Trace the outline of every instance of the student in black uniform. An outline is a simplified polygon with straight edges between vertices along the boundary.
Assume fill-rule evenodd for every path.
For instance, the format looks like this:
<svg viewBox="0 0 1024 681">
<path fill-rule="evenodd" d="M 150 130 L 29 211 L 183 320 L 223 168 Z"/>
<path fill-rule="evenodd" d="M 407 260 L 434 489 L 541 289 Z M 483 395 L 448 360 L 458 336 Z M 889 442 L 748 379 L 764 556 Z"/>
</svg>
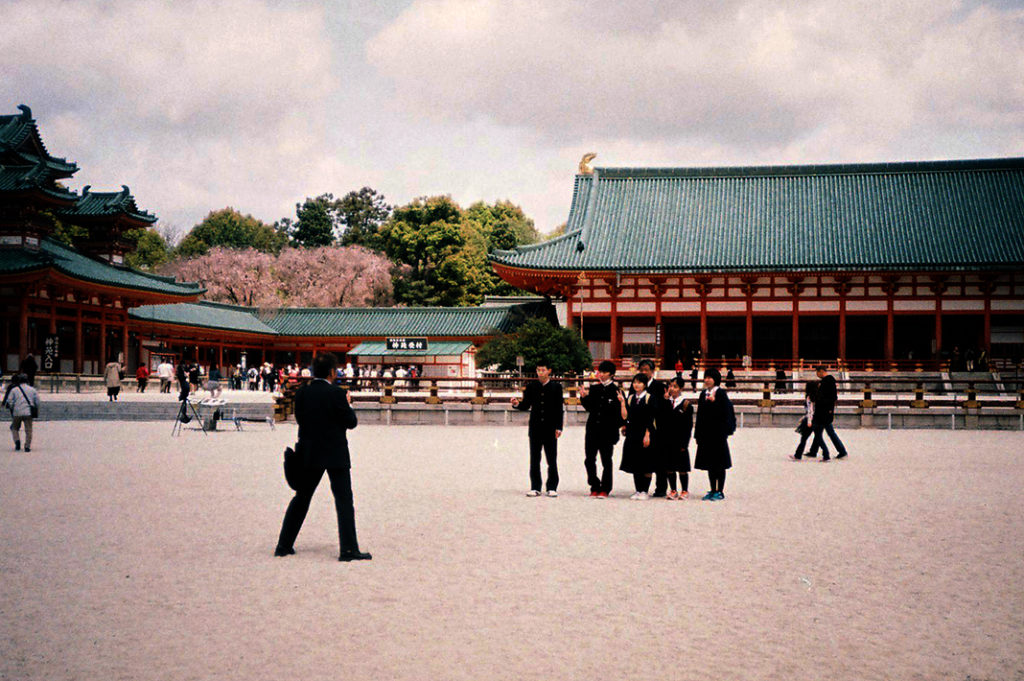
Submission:
<svg viewBox="0 0 1024 681">
<path fill-rule="evenodd" d="M 724 487 L 726 472 L 731 466 L 731 459 L 727 438 L 735 432 L 736 423 L 734 409 L 725 389 L 721 387 L 721 374 L 717 369 L 709 368 L 704 373 L 704 389 L 699 396 L 694 434 L 697 445 L 694 468 L 708 471 L 710 490 L 702 499 L 715 501 L 724 499 Z"/>
<path fill-rule="evenodd" d="M 629 499 L 636 500 L 647 500 L 654 468 L 653 431 L 653 407 L 651 397 L 647 391 L 648 379 L 644 373 L 637 373 L 632 380 L 632 393 L 625 403 L 625 423 L 621 429 L 625 437 L 620 470 L 632 474 L 636 491 Z"/>
<path fill-rule="evenodd" d="M 651 407 L 654 413 L 658 413 L 665 398 L 667 389 L 665 384 L 655 377 L 655 366 L 653 360 L 645 359 L 639 363 L 639 371 L 648 377 L 647 392 L 651 401 Z M 654 459 L 655 469 L 655 490 L 651 497 L 665 497 L 668 489 L 666 472 L 660 466 L 660 458 L 656 454 Z M 658 449 L 657 438 L 657 425 L 655 421 L 652 425 L 651 435 L 653 451 L 657 453 Z"/>
<path fill-rule="evenodd" d="M 688 448 L 693 427 L 694 410 L 690 400 L 683 397 L 684 379 L 680 376 L 668 382 L 668 393 L 657 418 L 657 438 L 662 467 L 666 472 L 670 488 L 666 497 L 671 500 L 683 500 L 688 498 L 688 479 L 691 468 Z M 677 492 L 676 482 L 677 472 L 679 480 L 679 491 Z"/>
<path fill-rule="evenodd" d="M 531 487 L 526 496 L 536 497 L 541 495 L 541 481 L 540 462 L 542 448 L 547 462 L 547 496 L 556 498 L 559 479 L 557 465 L 557 440 L 561 435 L 563 427 L 563 392 L 560 384 L 550 380 L 551 370 L 548 361 L 539 361 L 536 366 L 537 380 L 528 384 L 525 389 L 522 400 L 514 397 L 510 400 L 512 407 L 522 411 L 530 411 L 528 432 L 530 453 L 530 473 Z"/>
<path fill-rule="evenodd" d="M 605 360 L 599 364 L 597 372 L 598 382 L 581 388 L 581 404 L 589 414 L 585 434 L 585 465 L 592 498 L 607 498 L 612 489 L 613 477 L 613 465 L 612 461 L 614 446 L 619 441 L 619 430 L 623 422 L 622 413 L 624 397 L 618 386 L 613 380 L 616 369 L 614 362 Z M 599 453 L 601 458 L 602 474 L 599 479 L 597 474 L 596 459 Z"/>
<path fill-rule="evenodd" d="M 828 452 L 824 445 L 823 434 L 828 434 L 837 452 L 836 459 L 843 459 L 847 457 L 848 453 L 843 443 L 836 433 L 833 426 L 835 409 L 838 398 L 836 380 L 828 371 L 826 365 L 817 365 L 816 374 L 820 382 L 815 403 L 812 425 L 814 436 L 808 456 L 813 457 L 821 447 L 823 452 L 822 463 L 830 460 Z"/>
</svg>

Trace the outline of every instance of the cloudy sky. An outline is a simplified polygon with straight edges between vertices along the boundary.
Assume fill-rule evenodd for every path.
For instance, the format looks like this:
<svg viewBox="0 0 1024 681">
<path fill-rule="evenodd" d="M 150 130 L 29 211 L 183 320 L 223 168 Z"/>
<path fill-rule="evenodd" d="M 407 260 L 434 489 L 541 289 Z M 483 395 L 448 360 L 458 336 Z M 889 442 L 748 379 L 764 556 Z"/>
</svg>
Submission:
<svg viewBox="0 0 1024 681">
<path fill-rule="evenodd" d="M 270 222 L 292 214 L 303 197 L 373 186 L 395 204 L 442 192 L 462 203 L 508 199 L 521 205 L 545 232 L 566 220 L 575 169 L 582 153 L 595 151 L 597 166 L 683 166 L 847 162 L 1024 156 L 1024 1 L 872 0 L 685 0 L 544 2 L 535 0 L 359 0 L 292 1 L 0 0 L 0 113 L 15 113 L 20 102 L 31 106 L 50 151 L 80 164 L 71 186 L 105 190 L 129 184 L 142 207 L 157 213 L 170 231 L 187 230 L 211 210 L 231 206 Z"/>
</svg>

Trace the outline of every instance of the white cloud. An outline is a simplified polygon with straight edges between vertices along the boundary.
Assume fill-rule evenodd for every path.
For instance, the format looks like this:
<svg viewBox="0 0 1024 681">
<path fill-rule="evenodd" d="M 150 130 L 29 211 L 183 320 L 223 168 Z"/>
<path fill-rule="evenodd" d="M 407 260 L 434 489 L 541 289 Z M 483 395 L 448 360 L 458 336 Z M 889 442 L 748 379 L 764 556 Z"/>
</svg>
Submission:
<svg viewBox="0 0 1024 681">
<path fill-rule="evenodd" d="M 237 200 L 237 207 L 274 216 L 286 215 L 314 171 L 307 160 L 319 153 L 327 123 L 326 100 L 339 86 L 332 72 L 331 45 L 323 30 L 323 10 L 306 6 L 271 5 L 255 0 L 216 3 L 136 1 L 55 3 L 42 0 L 17 0 L 5 3 L 0 39 L 7 55 L 23 55 L 6 63 L 0 89 L 11 110 L 19 101 L 32 105 L 50 150 L 79 162 L 81 169 L 72 182 L 102 188 L 130 184 L 141 205 L 173 220 L 195 220 L 210 210 Z"/>
<path fill-rule="evenodd" d="M 419 0 L 368 43 L 368 60 L 394 82 L 396 95 L 407 107 L 453 122 L 483 116 L 503 125 L 531 128 L 555 143 L 569 133 L 591 139 L 673 143 L 697 142 L 739 149 L 750 147 L 780 149 L 829 129 L 849 129 L 854 136 L 912 136 L 919 123 L 986 128 L 997 134 L 1008 126 L 1019 132 L 1024 104 L 1024 12 L 930 0 L 909 0 L 898 3 L 834 0 L 777 3 L 749 2 L 706 3 L 702 1 L 641 3 L 599 2 L 553 4 L 537 0 Z"/>
</svg>

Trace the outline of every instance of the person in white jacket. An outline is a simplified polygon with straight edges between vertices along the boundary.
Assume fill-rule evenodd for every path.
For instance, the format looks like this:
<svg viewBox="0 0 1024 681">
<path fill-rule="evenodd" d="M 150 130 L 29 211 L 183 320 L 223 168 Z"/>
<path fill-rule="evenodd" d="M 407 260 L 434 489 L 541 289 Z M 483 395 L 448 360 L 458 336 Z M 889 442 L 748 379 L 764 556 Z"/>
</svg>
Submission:
<svg viewBox="0 0 1024 681">
<path fill-rule="evenodd" d="M 3 405 L 11 411 L 12 422 L 10 427 L 16 451 L 21 450 L 20 430 L 23 423 L 25 430 L 25 446 L 24 451 L 30 452 L 33 432 L 33 412 L 38 410 L 39 400 L 37 391 L 29 384 L 25 374 L 17 374 L 12 380 L 5 393 Z"/>
</svg>

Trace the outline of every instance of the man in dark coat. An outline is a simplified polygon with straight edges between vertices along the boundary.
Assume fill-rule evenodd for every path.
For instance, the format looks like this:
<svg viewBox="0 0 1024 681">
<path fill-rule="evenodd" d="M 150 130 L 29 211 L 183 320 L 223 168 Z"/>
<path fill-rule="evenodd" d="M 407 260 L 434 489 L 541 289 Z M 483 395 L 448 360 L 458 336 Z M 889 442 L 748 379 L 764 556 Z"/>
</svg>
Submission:
<svg viewBox="0 0 1024 681">
<path fill-rule="evenodd" d="M 26 383 L 31 386 L 34 386 L 34 381 L 36 374 L 38 371 L 38 365 L 33 354 L 28 354 L 21 363 L 19 369 L 20 373 L 25 374 L 26 378 Z"/>
<path fill-rule="evenodd" d="M 563 408 L 564 402 L 561 384 L 550 380 L 551 370 L 546 360 L 537 363 L 536 369 L 538 380 L 527 385 L 522 400 L 513 397 L 510 404 L 515 408 L 522 411 L 530 411 L 528 434 L 530 453 L 530 472 L 531 488 L 527 496 L 536 497 L 541 495 L 541 481 L 540 462 L 542 448 L 548 465 L 547 476 L 547 496 L 556 498 L 559 479 L 557 465 L 557 440 L 561 435 L 563 427 Z"/>
<path fill-rule="evenodd" d="M 186 400 L 191 391 L 191 388 L 189 380 L 188 365 L 183 359 L 177 364 L 176 377 L 179 387 L 179 395 L 178 400 L 182 401 Z"/>
<path fill-rule="evenodd" d="M 826 462 L 830 460 L 828 452 L 823 443 L 823 433 L 827 433 L 837 452 L 836 459 L 844 459 L 848 454 L 847 450 L 835 432 L 833 424 L 835 408 L 838 398 L 836 379 L 829 374 L 826 365 L 817 365 L 816 374 L 820 382 L 814 408 L 814 413 L 811 425 L 814 433 L 814 437 L 808 456 L 814 457 L 820 447 L 823 453 L 822 462 Z"/>
<path fill-rule="evenodd" d="M 639 363 L 639 371 L 648 377 L 647 393 L 650 397 L 650 406 L 653 413 L 657 414 L 661 412 L 667 389 L 666 384 L 655 377 L 655 366 L 653 360 L 645 359 Z M 663 467 L 660 457 L 657 457 L 657 467 L 655 471 L 655 490 L 651 497 L 666 497 L 668 485 L 667 474 Z M 657 428 L 655 423 L 652 435 L 652 451 L 658 451 L 659 446 L 657 442 Z"/>
<path fill-rule="evenodd" d="M 585 434 L 585 466 L 592 497 L 607 498 L 612 489 L 613 475 L 612 459 L 614 446 L 619 441 L 619 429 L 622 424 L 621 412 L 624 398 L 620 389 L 613 380 L 616 369 L 614 362 L 606 360 L 600 363 L 597 373 L 599 382 L 581 388 L 581 404 L 589 414 Z M 597 476 L 596 459 L 600 453 L 602 468 L 601 478 Z"/>
<path fill-rule="evenodd" d="M 329 478 L 334 499 L 339 528 L 340 550 L 339 561 L 370 560 L 372 554 L 359 551 L 356 533 L 350 470 L 351 466 L 346 431 L 357 426 L 357 417 L 351 406 L 348 392 L 330 382 L 337 366 L 337 357 L 329 352 L 316 356 L 313 366 L 314 379 L 295 393 L 295 417 L 299 427 L 297 449 L 305 462 L 304 482 L 296 492 L 285 514 L 274 556 L 286 556 L 294 553 L 293 545 L 305 518 L 313 495 L 325 472 Z"/>
</svg>

